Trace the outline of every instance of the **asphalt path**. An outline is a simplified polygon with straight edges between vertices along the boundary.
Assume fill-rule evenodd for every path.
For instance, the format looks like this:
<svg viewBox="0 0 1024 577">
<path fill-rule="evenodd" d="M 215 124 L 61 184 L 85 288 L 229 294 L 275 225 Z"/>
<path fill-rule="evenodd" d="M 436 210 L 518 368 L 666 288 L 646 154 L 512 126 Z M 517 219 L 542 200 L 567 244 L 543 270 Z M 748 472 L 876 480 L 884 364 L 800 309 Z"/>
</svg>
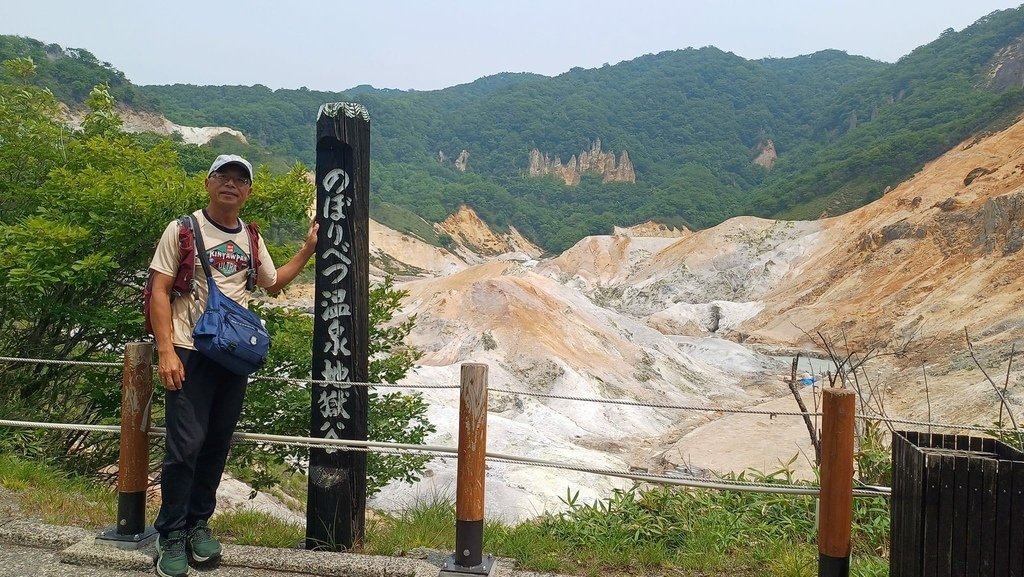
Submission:
<svg viewBox="0 0 1024 577">
<path fill-rule="evenodd" d="M 0 542 L 0 577 L 154 577 L 155 571 L 131 571 L 62 563 L 58 557 L 58 551 L 23 546 Z M 194 577 L 279 577 L 283 576 L 294 577 L 314 577 L 308 573 L 279 572 L 245 567 L 225 566 L 190 568 L 190 575 Z"/>
</svg>

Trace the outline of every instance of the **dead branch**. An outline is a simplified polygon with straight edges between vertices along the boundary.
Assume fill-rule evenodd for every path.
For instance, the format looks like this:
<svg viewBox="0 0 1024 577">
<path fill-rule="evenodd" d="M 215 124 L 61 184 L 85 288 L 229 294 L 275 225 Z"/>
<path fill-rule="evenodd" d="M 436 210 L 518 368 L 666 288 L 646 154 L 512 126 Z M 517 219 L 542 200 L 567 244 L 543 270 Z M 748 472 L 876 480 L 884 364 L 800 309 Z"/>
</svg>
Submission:
<svg viewBox="0 0 1024 577">
<path fill-rule="evenodd" d="M 1006 398 L 1003 393 L 990 377 L 974 353 L 973 344 L 970 339 L 966 326 L 964 330 L 968 349 L 970 356 L 987 380 L 992 386 L 1000 400 L 1001 407 L 1005 407 L 1007 414 L 1016 433 L 1020 448 L 1024 449 L 1024 438 L 1018 426 L 1015 418 Z"/>
<path fill-rule="evenodd" d="M 1005 396 L 1007 392 L 1010 375 L 1012 364 L 1012 360 L 1015 353 L 1015 343 L 1012 343 L 1008 363 L 1006 375 L 1003 388 L 1003 396 Z M 1001 429 L 1003 425 L 1002 421 L 1003 415 L 1003 406 L 1001 403 L 998 425 Z"/>
<path fill-rule="evenodd" d="M 789 383 L 790 389 L 799 407 L 809 434 L 812 445 L 815 451 L 815 465 L 820 466 L 821 462 L 821 447 L 820 440 L 817 435 L 816 430 L 798 388 L 796 384 L 797 369 L 800 356 L 798 353 L 792 362 L 791 371 L 791 377 Z"/>
<path fill-rule="evenodd" d="M 927 420 L 930 424 L 932 421 L 932 415 L 930 399 L 930 394 L 928 386 L 926 366 L 924 362 L 922 362 L 922 369 L 924 380 L 924 385 L 926 397 L 927 409 Z M 928 433 L 931 434 L 931 424 L 928 427 Z"/>
</svg>

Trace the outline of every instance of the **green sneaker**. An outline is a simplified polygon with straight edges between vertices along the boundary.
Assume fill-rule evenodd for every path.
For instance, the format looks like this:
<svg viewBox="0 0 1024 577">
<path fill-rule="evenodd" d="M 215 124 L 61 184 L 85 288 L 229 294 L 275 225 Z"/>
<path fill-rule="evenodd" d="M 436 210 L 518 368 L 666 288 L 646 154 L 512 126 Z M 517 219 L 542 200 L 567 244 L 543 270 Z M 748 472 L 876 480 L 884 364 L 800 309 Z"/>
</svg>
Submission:
<svg viewBox="0 0 1024 577">
<path fill-rule="evenodd" d="M 184 531 L 173 531 L 168 533 L 168 538 L 158 537 L 156 545 L 159 554 L 156 566 L 156 574 L 161 577 L 181 577 L 187 575 L 189 570 L 186 549 L 186 536 Z"/>
<path fill-rule="evenodd" d="M 214 539 L 206 521 L 199 521 L 196 525 L 189 530 L 187 534 L 187 539 L 188 547 L 192 560 L 199 564 L 221 556 L 222 550 L 221 544 L 215 539 Z"/>
</svg>

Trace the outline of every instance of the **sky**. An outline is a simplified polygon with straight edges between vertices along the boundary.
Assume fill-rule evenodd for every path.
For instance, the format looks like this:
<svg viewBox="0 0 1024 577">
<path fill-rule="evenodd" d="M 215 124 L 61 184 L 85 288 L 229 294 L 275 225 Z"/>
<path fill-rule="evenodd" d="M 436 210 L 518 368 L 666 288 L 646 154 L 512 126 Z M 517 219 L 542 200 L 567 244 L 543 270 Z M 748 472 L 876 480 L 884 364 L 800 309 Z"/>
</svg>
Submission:
<svg viewBox="0 0 1024 577">
<path fill-rule="evenodd" d="M 745 58 L 790 57 L 832 48 L 891 63 L 950 28 L 960 30 L 995 10 L 1018 7 L 1018 2 L 993 0 L 612 0 L 333 0 L 253 1 L 249 2 L 178 0 L 171 2 L 128 1 L 0 0 L 0 33 L 25 36 L 71 48 L 83 48 L 122 71 L 133 84 L 263 85 L 273 89 L 302 87 L 333 92 L 367 84 L 380 88 L 432 90 L 465 83 L 500 72 L 532 72 L 554 77 L 574 67 L 594 68 L 668 50 L 714 46 Z"/>
</svg>

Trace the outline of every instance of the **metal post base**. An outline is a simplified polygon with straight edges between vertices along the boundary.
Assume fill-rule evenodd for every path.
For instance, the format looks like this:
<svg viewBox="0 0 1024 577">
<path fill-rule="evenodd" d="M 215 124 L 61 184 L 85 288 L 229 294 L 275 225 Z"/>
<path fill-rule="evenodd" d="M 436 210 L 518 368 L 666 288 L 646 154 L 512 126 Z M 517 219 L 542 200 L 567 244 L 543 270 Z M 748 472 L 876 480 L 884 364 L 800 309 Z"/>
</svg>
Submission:
<svg viewBox="0 0 1024 577">
<path fill-rule="evenodd" d="M 492 577 L 495 575 L 497 562 L 493 555 L 488 555 L 484 556 L 480 565 L 465 567 L 461 566 L 456 563 L 455 555 L 452 555 L 442 566 L 439 577 L 463 577 L 466 575 L 472 575 Z"/>
<path fill-rule="evenodd" d="M 141 533 L 124 535 L 119 533 L 117 527 L 112 527 L 105 530 L 97 536 L 95 542 L 99 544 L 109 545 L 124 550 L 135 550 L 143 548 L 152 543 L 158 535 L 158 533 L 153 526 L 146 526 Z"/>
</svg>

